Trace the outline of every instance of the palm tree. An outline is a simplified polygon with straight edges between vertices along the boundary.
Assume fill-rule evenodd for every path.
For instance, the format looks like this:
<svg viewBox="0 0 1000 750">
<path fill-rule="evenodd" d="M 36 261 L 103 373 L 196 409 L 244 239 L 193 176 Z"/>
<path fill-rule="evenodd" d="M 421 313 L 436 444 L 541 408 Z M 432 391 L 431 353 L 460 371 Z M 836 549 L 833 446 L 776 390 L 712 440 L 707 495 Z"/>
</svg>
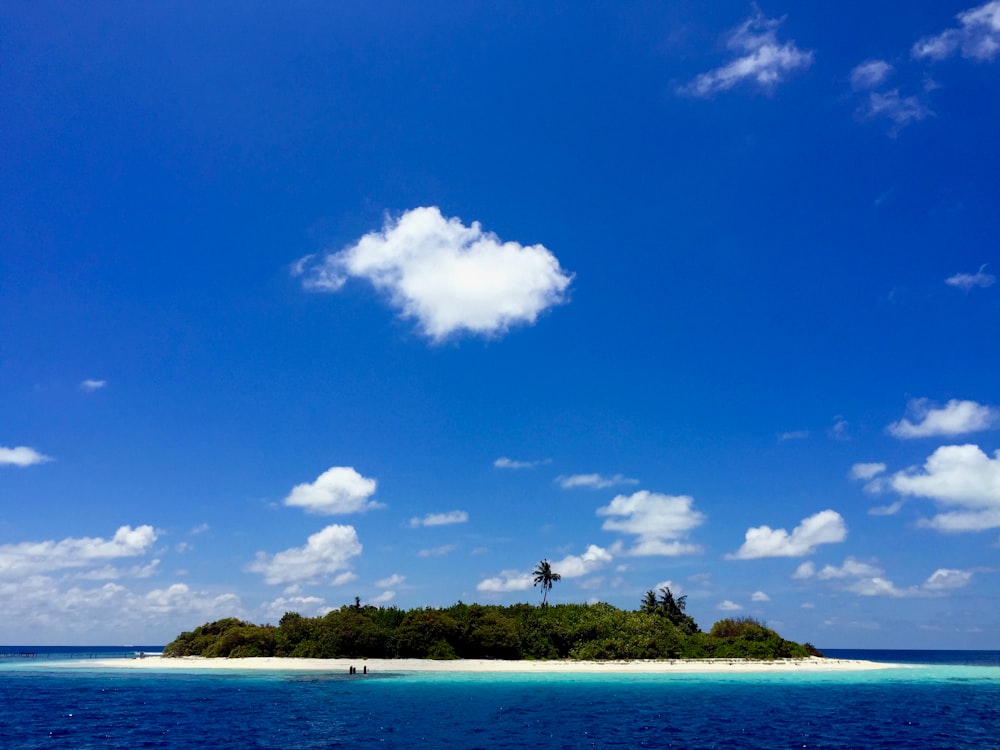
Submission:
<svg viewBox="0 0 1000 750">
<path fill-rule="evenodd" d="M 648 590 L 645 594 L 641 606 L 641 611 L 648 614 L 655 614 L 657 611 L 659 606 L 656 594 L 653 590 Z"/>
<path fill-rule="evenodd" d="M 533 572 L 535 586 L 541 584 L 542 590 L 542 607 L 547 606 L 547 593 L 552 587 L 554 582 L 561 580 L 561 575 L 553 571 L 549 562 L 547 559 L 543 559 Z"/>
</svg>

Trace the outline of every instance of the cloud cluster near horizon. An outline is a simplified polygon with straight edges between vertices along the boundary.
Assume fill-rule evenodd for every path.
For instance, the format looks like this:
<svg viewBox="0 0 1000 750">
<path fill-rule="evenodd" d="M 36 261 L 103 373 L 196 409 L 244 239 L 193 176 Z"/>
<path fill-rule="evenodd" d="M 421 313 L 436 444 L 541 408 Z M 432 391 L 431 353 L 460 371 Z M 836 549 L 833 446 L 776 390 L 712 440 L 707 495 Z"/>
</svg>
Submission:
<svg viewBox="0 0 1000 750">
<path fill-rule="evenodd" d="M 910 598 L 914 597 L 941 596 L 947 593 L 968 586 L 972 581 L 974 572 L 970 571 L 942 568 L 936 569 L 922 584 L 899 588 L 890 580 L 884 577 L 884 571 L 877 565 L 860 561 L 848 556 L 840 566 L 827 565 L 818 571 L 811 561 L 803 562 L 792 575 L 793 580 L 814 580 L 832 582 L 847 591 L 866 597 Z"/>
<path fill-rule="evenodd" d="M 461 332 L 490 337 L 504 335 L 513 325 L 533 324 L 543 311 L 563 302 L 573 276 L 562 269 L 556 257 L 543 244 L 527 245 L 501 240 L 474 221 L 467 227 L 459 218 L 445 218 L 438 207 L 420 207 L 405 212 L 396 220 L 387 217 L 383 229 L 367 234 L 341 252 L 302 258 L 293 266 L 293 274 L 302 277 L 303 289 L 316 292 L 337 292 L 352 278 L 368 280 L 404 318 L 415 320 L 421 333 L 436 343 Z"/>
<path fill-rule="evenodd" d="M 690 83 L 678 88 L 678 93 L 701 98 L 708 98 L 720 92 L 729 90 L 741 84 L 748 83 L 769 92 L 795 72 L 808 68 L 813 63 L 813 52 L 801 50 L 794 41 L 778 42 L 777 32 L 784 19 L 768 19 L 759 12 L 728 34 L 725 47 L 736 53 L 736 57 L 722 66 L 700 74 Z"/>
</svg>

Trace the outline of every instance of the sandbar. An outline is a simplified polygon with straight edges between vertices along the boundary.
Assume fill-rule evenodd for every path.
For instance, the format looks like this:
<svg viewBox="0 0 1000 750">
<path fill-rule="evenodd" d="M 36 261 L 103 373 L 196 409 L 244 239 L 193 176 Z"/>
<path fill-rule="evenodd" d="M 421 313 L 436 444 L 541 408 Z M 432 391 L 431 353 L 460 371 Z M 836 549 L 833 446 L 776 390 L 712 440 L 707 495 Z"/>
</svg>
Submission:
<svg viewBox="0 0 1000 750">
<path fill-rule="evenodd" d="M 786 673 L 864 671 L 896 668 L 901 665 L 857 660 L 811 657 L 803 659 L 754 660 L 732 659 L 615 660 L 603 661 L 545 660 L 495 660 L 473 659 L 443 660 L 411 659 L 356 659 L 342 658 L 334 659 L 267 657 L 223 658 L 147 656 L 139 658 L 81 660 L 64 664 L 88 668 L 130 669 L 160 671 L 185 670 L 203 670 L 348 673 L 353 666 L 359 674 L 395 673 L 412 672 L 471 673 L 665 674 L 670 673 Z"/>
</svg>

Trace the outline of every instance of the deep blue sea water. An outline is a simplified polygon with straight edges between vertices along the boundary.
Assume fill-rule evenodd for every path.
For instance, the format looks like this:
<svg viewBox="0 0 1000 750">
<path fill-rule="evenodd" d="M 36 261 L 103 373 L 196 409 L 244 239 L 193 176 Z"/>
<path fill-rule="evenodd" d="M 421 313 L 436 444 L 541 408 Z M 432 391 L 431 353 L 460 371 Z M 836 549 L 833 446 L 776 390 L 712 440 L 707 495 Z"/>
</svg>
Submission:
<svg viewBox="0 0 1000 750">
<path fill-rule="evenodd" d="M 365 676 L 283 673 L 106 671 L 87 666 L 83 654 L 68 662 L 50 660 L 39 651 L 35 658 L 0 657 L 0 749 L 11 750 L 50 748 L 335 748 L 339 747 L 562 748 L 967 748 L 1000 747 L 1000 652 L 907 652 L 878 652 L 884 660 L 917 665 L 871 672 L 713 675 L 506 675 L 372 674 Z M 873 658 L 872 652 L 829 651 L 839 657 Z M 119 654 L 159 649 L 117 649 Z"/>
</svg>

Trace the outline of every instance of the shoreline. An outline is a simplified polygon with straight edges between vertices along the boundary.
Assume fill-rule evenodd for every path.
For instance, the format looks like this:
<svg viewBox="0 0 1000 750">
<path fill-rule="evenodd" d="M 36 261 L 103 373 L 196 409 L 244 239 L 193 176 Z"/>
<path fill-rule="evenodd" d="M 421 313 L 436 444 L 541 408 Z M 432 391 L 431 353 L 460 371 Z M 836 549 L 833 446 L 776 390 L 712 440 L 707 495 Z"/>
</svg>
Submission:
<svg viewBox="0 0 1000 750">
<path fill-rule="evenodd" d="M 58 662 L 61 667 L 162 671 L 185 670 L 304 672 L 349 673 L 353 666 L 361 676 L 365 667 L 370 674 L 414 673 L 488 673 L 585 674 L 783 673 L 867 671 L 899 668 L 903 665 L 868 661 L 812 657 L 805 659 L 755 660 L 727 659 L 604 661 L 572 661 L 482 660 L 478 659 L 454 660 L 355 658 L 319 659 L 307 658 L 265 657 L 226 658 L 148 656 L 140 659 L 96 659 L 83 662 Z"/>
</svg>

